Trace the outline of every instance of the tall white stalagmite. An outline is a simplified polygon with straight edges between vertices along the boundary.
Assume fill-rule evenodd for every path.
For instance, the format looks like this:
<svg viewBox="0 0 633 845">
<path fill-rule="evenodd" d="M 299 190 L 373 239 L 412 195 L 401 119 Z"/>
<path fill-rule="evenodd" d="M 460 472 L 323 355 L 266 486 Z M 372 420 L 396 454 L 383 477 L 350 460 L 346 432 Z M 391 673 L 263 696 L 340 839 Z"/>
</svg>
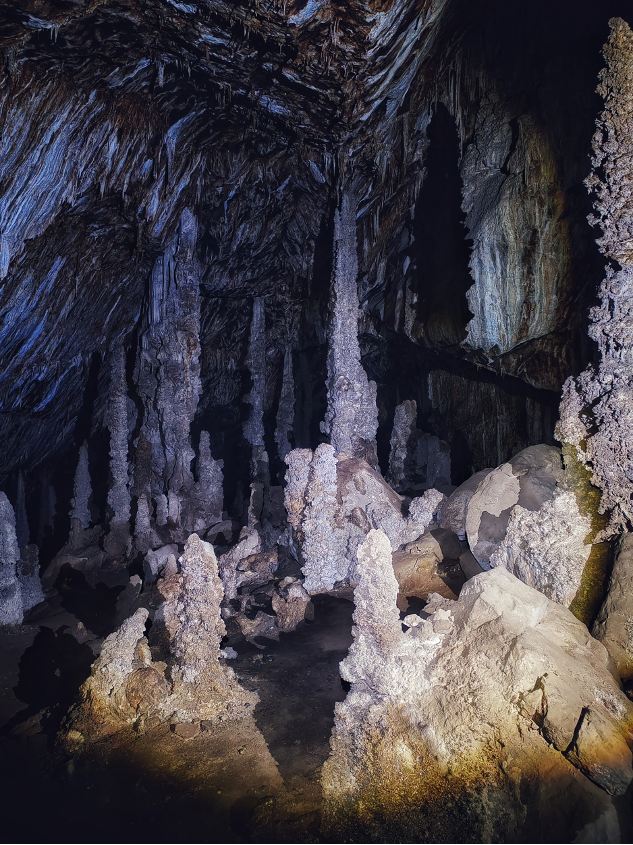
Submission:
<svg viewBox="0 0 633 845">
<path fill-rule="evenodd" d="M 295 399 L 292 351 L 291 347 L 287 346 L 284 355 L 284 361 L 281 392 L 276 419 L 275 441 L 277 446 L 278 456 L 283 461 L 292 448 L 290 440 L 294 430 L 294 413 Z"/>
<path fill-rule="evenodd" d="M 329 346 L 327 364 L 327 411 L 320 429 L 327 435 L 336 452 L 367 459 L 373 466 L 377 465 L 376 446 L 376 434 L 378 426 L 378 414 L 376 402 L 376 383 L 369 380 L 362 366 L 358 334 L 359 306 L 357 284 L 358 266 L 356 224 L 356 200 L 350 190 L 343 192 L 334 220 L 334 257 L 331 299 Z"/>
<path fill-rule="evenodd" d="M 110 530 L 106 543 L 109 550 L 114 554 L 122 552 L 128 548 L 130 535 L 131 500 L 129 486 L 128 453 L 128 425 L 127 390 L 125 368 L 125 351 L 122 343 L 114 351 L 111 366 L 111 375 L 107 414 L 107 422 L 110 434 L 110 462 L 111 484 L 108 494 L 108 503 L 111 510 Z"/>
<path fill-rule="evenodd" d="M 633 355 L 633 166 L 633 33 L 627 23 L 618 18 L 610 20 L 611 34 L 603 50 L 607 66 L 601 71 L 598 92 L 604 99 L 604 109 L 597 121 L 597 130 L 593 139 L 593 171 L 586 182 L 594 198 L 595 216 L 589 221 L 600 225 L 603 233 L 598 243 L 603 255 L 612 262 L 600 289 L 600 304 L 591 311 L 590 337 L 599 345 L 600 361 L 597 369 L 589 368 L 578 377 L 568 379 L 564 386 L 557 435 L 560 440 L 575 445 L 580 460 L 591 470 L 594 482 L 602 491 L 601 509 L 612 514 L 608 533 L 633 522 Z"/>
<path fill-rule="evenodd" d="M 23 609 L 20 585 L 17 576 L 17 568 L 20 554 L 16 532 L 15 515 L 10 502 L 4 493 L 0 491 L 0 625 L 21 624 L 23 617 Z"/>
</svg>

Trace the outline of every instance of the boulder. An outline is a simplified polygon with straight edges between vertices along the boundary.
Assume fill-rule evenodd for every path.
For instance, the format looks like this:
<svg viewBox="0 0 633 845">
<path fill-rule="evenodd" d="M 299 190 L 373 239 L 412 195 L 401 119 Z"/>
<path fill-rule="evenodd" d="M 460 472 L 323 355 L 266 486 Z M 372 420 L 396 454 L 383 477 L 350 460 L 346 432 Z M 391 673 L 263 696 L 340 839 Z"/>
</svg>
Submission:
<svg viewBox="0 0 633 845">
<path fill-rule="evenodd" d="M 606 650 L 569 611 L 500 568 L 478 575 L 465 584 L 457 602 L 434 596 L 425 609 L 429 617 L 403 629 L 396 606 L 398 587 L 391 565 L 391 547 L 384 532 L 371 531 L 359 550 L 352 647 L 341 665 L 341 676 L 352 685 L 345 701 L 336 705 L 330 756 L 322 769 L 326 834 L 371 838 L 378 841 L 415 841 L 422 824 L 428 841 L 531 841 L 573 841 L 594 837 L 608 841 L 617 835 L 618 821 L 611 795 L 623 795 L 632 780 L 633 707 L 614 680 Z"/>
<path fill-rule="evenodd" d="M 541 591 L 550 598 L 567 606 L 571 605 L 580 588 L 584 570 L 591 552 L 591 544 L 587 539 L 591 532 L 591 519 L 581 508 L 580 497 L 575 490 L 572 478 L 563 468 L 561 452 L 554 447 L 542 444 L 524 449 L 509 461 L 484 476 L 477 485 L 466 506 L 466 534 L 471 552 L 483 570 L 502 565 L 526 583 Z"/>
<path fill-rule="evenodd" d="M 629 685 L 633 679 L 633 534 L 625 533 L 619 541 L 606 597 L 593 627 L 593 634 L 604 644 L 612 659 L 621 679 Z"/>
<path fill-rule="evenodd" d="M 463 541 L 466 537 L 466 515 L 469 502 L 481 482 L 493 470 L 485 469 L 476 473 L 461 484 L 443 501 L 438 510 L 437 520 L 439 526 L 453 532 Z"/>
</svg>

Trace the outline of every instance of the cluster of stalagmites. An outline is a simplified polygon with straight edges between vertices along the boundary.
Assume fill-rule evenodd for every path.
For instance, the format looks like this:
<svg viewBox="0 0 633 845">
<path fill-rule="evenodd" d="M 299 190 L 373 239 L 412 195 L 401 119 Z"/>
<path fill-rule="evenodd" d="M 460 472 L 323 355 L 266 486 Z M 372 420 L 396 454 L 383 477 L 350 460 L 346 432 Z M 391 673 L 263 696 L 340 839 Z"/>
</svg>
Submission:
<svg viewBox="0 0 633 845">
<path fill-rule="evenodd" d="M 73 749 L 108 736 L 128 726 L 141 731 L 168 720 L 177 724 L 239 718 L 249 713 L 257 700 L 255 695 L 242 689 L 231 669 L 220 661 L 220 643 L 226 632 L 220 611 L 223 592 L 213 547 L 194 534 L 189 538 L 177 565 L 174 557 L 168 562 L 156 587 L 163 600 L 154 614 L 150 641 L 146 633 L 149 611 L 141 607 L 105 640 L 89 677 L 81 687 L 79 702 L 70 713 L 64 733 L 66 744 Z"/>
</svg>

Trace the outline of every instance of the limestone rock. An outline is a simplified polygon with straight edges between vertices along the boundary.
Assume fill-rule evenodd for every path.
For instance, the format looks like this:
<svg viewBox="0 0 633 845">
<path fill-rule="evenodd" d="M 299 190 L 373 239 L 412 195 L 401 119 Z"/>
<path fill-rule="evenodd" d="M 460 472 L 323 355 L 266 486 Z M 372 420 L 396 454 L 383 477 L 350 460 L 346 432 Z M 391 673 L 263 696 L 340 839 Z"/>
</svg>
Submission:
<svg viewBox="0 0 633 845">
<path fill-rule="evenodd" d="M 178 554 L 178 548 L 177 544 L 168 544 L 157 549 L 149 551 L 145 556 L 143 563 L 144 577 L 146 584 L 151 584 L 155 582 L 161 574 L 170 559 L 173 559 L 174 565 Z"/>
<path fill-rule="evenodd" d="M 466 516 L 468 504 L 481 482 L 493 470 L 484 469 L 470 477 L 459 486 L 442 502 L 438 510 L 438 525 L 453 532 L 461 539 L 466 539 Z"/>
<path fill-rule="evenodd" d="M 633 292 L 633 241 L 631 187 L 633 183 L 633 121 L 630 104 L 633 93 L 633 31 L 623 19 L 615 18 L 610 21 L 611 33 L 604 50 L 606 66 L 601 72 L 598 90 L 604 101 L 604 108 L 597 120 L 597 129 L 593 139 L 592 172 L 586 183 L 594 199 L 594 214 L 589 221 L 602 227 L 602 236 L 598 241 L 601 250 L 610 263 L 599 293 L 600 303 L 591 310 L 589 335 L 597 344 L 600 358 L 597 368 L 590 367 L 577 377 L 568 379 L 564 386 L 556 437 L 574 446 L 580 459 L 591 472 L 593 483 L 602 490 L 601 511 L 610 515 L 609 525 L 603 532 L 608 537 L 620 528 L 628 528 L 633 518 L 633 451 L 630 434 L 633 423 L 633 322 L 630 305 Z"/>
<path fill-rule="evenodd" d="M 290 632 L 296 629 L 303 620 L 313 618 L 313 606 L 309 594 L 298 579 L 287 577 L 280 582 L 272 597 L 272 607 L 276 615 L 276 624 L 281 632 Z"/>
<path fill-rule="evenodd" d="M 413 459 L 413 454 L 417 413 L 417 405 L 415 400 L 406 400 L 395 407 L 393 426 L 390 441 L 389 470 L 389 479 L 394 488 L 398 489 L 411 475 L 411 469 L 410 464 Z"/>
<path fill-rule="evenodd" d="M 90 676 L 81 687 L 79 702 L 70 713 L 65 732 L 66 744 L 73 748 L 76 732 L 87 742 L 95 741 L 141 721 L 147 721 L 158 714 L 161 704 L 169 689 L 167 681 L 159 669 L 152 666 L 151 656 L 145 635 L 148 612 L 145 608 L 139 608 L 131 617 L 124 621 L 118 629 L 104 640 L 99 656 L 92 667 Z"/>
<path fill-rule="evenodd" d="M 633 778 L 630 747 L 633 736 L 633 708 L 610 673 L 607 651 L 570 612 L 498 567 L 466 582 L 457 602 L 434 597 L 426 609 L 428 617 L 403 631 L 395 605 L 398 586 L 393 573 L 389 540 L 383 532 L 371 532 L 358 552 L 360 581 L 356 591 L 352 648 L 341 666 L 341 675 L 353 685 L 345 701 L 336 705 L 330 757 L 323 766 L 326 830 L 343 836 L 353 830 L 387 842 L 396 837 L 410 842 L 423 822 L 426 838 L 433 841 L 516 841 L 530 836 L 531 825 L 547 825 L 549 838 L 583 836 L 583 829 L 609 836 L 616 812 L 607 793 L 622 794 Z"/>
<path fill-rule="evenodd" d="M 243 561 L 262 551 L 262 542 L 259 534 L 254 528 L 244 527 L 241 532 L 239 542 L 219 558 L 219 570 L 222 581 L 226 600 L 230 601 L 236 598 L 243 571 L 240 567 Z"/>
<path fill-rule="evenodd" d="M 71 531 L 71 543 L 78 545 L 81 541 L 81 534 L 91 526 L 90 502 L 92 490 L 88 458 L 88 448 L 85 441 L 80 448 L 77 466 L 75 473 L 70 519 Z"/>
<path fill-rule="evenodd" d="M 549 597 L 569 607 L 577 594 L 591 550 L 591 544 L 587 542 L 591 529 L 590 519 L 581 511 L 578 495 L 562 467 L 560 451 L 549 445 L 531 446 L 516 455 L 509 462 L 490 472 L 480 481 L 466 506 L 466 532 L 470 548 L 479 565 L 485 569 L 496 566 L 504 566 L 525 582 L 545 593 Z"/>
<path fill-rule="evenodd" d="M 237 614 L 236 619 L 241 632 L 245 639 L 258 646 L 256 640 L 260 638 L 275 640 L 279 640 L 279 629 L 276 623 L 276 617 L 259 609 L 253 618 L 244 613 Z"/>
<path fill-rule="evenodd" d="M 593 634 L 604 644 L 612 659 L 622 680 L 629 683 L 633 680 L 633 534 L 627 533 L 622 536 L 617 549 L 606 598 L 593 627 Z"/>
<path fill-rule="evenodd" d="M 4 493 L 0 491 L 0 625 L 21 624 L 23 617 L 23 607 L 21 591 L 17 570 L 19 558 L 19 550 L 15 525 L 15 515 L 10 502 Z"/>
<path fill-rule="evenodd" d="M 591 546 L 584 541 L 592 528 L 589 519 L 580 513 L 575 495 L 569 491 L 559 491 L 536 512 L 518 505 L 512 509 L 505 536 L 490 558 L 490 566 L 503 566 L 525 583 L 537 589 L 552 599 L 568 607 L 573 601 L 578 591 Z"/>
<path fill-rule="evenodd" d="M 433 532 L 428 532 L 414 542 L 406 545 L 393 553 L 392 560 L 394 571 L 399 588 L 399 595 L 406 597 L 417 597 L 425 600 L 430 593 L 437 593 L 443 597 L 455 599 L 464 581 L 463 574 L 458 563 L 459 554 L 452 560 L 452 565 L 448 564 L 442 545 Z"/>
</svg>

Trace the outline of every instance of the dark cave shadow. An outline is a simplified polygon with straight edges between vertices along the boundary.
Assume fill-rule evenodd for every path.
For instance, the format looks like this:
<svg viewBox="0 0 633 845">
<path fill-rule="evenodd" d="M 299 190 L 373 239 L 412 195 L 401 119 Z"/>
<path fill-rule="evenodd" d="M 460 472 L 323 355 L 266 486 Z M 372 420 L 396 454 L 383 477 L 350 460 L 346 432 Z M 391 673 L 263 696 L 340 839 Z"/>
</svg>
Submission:
<svg viewBox="0 0 633 845">
<path fill-rule="evenodd" d="M 259 659 L 253 646 L 241 653 L 236 669 L 242 683 L 258 693 L 260 700 L 255 710 L 255 719 L 284 780 L 293 776 L 314 777 L 329 754 L 329 740 L 334 722 L 334 705 L 345 698 L 346 693 L 339 672 L 339 663 L 347 654 L 351 641 L 353 602 L 325 596 L 313 599 L 315 607 L 315 620 L 288 634 L 282 634 L 279 643 L 269 643 Z"/>
<path fill-rule="evenodd" d="M 64 717 L 74 700 L 81 684 L 89 674 L 94 654 L 88 645 L 79 643 L 67 630 L 67 625 L 55 631 L 47 627 L 41 627 L 32 643 L 25 651 L 20 659 L 18 682 L 14 688 L 15 696 L 27 705 L 2 726 L 1 733 L 7 734 L 39 713 L 43 713 L 41 727 L 49 742 L 53 742 Z"/>
<path fill-rule="evenodd" d="M 95 586 L 90 585 L 85 576 L 81 572 L 66 564 L 61 570 L 55 585 L 59 592 L 62 607 L 75 616 L 91 631 L 99 637 L 107 636 L 114 629 L 116 622 L 116 604 L 117 598 L 124 588 L 122 585 L 109 586 L 99 581 Z"/>
</svg>

